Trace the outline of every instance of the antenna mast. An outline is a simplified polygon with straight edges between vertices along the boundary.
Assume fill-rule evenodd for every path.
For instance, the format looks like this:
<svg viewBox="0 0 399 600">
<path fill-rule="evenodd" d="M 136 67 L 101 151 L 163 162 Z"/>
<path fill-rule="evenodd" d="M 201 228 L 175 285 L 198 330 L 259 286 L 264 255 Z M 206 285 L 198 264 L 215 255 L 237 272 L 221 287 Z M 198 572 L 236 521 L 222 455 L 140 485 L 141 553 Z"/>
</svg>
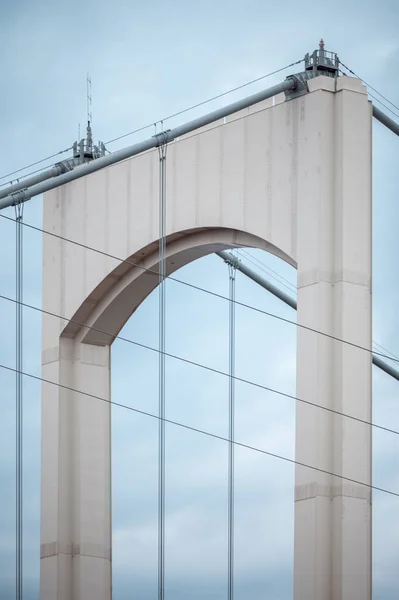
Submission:
<svg viewBox="0 0 399 600">
<path fill-rule="evenodd" d="M 89 75 L 89 73 L 87 73 L 87 116 L 88 126 L 90 126 L 92 121 L 92 105 L 91 86 L 91 79 Z"/>
<path fill-rule="evenodd" d="M 92 109 L 91 86 L 91 78 L 87 72 L 87 144 L 89 152 L 92 152 L 92 131 L 91 127 L 92 117 Z"/>
<path fill-rule="evenodd" d="M 78 140 L 74 143 L 73 148 L 74 158 L 80 158 L 81 162 L 86 162 L 105 155 L 105 147 L 102 142 L 98 142 L 98 146 L 93 144 L 92 129 L 92 101 L 91 78 L 88 72 L 86 75 L 86 93 L 87 115 L 86 139 L 80 140 L 80 125 L 79 123 Z"/>
</svg>

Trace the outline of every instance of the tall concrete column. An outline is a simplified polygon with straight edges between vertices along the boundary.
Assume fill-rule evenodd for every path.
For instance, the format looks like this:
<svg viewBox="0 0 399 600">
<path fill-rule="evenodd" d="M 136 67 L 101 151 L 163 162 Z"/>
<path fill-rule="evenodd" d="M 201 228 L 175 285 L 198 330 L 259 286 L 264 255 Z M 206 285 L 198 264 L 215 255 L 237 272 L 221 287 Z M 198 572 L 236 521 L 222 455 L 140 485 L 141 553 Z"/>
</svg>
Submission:
<svg viewBox="0 0 399 600">
<path fill-rule="evenodd" d="M 41 557 L 41 600 L 84 600 L 90 598 L 101 600 L 111 600 L 111 501 L 110 404 L 66 389 L 70 387 L 106 399 L 110 399 L 110 347 L 91 346 L 60 337 L 59 346 L 43 351 L 42 375 L 44 379 L 66 386 L 65 388 L 44 383 L 42 393 L 42 470 Z"/>
<path fill-rule="evenodd" d="M 308 128 L 310 153 L 304 152 L 299 164 L 298 183 L 301 200 L 298 207 L 298 323 L 371 349 L 371 107 L 360 81 L 341 77 L 336 83 L 337 91 L 329 96 L 318 116 L 320 127 Z M 295 600 L 371 600 L 371 493 L 370 488 L 297 465 L 295 493 L 295 554 L 294 580 Z M 299 327 L 297 333 L 297 393 L 298 397 L 371 422 L 371 354 Z M 296 460 L 367 484 L 371 484 L 371 427 L 301 403 L 296 404 Z M 315 151 L 320 153 L 323 170 L 315 173 Z M 316 80 L 309 85 L 322 85 Z"/>
</svg>

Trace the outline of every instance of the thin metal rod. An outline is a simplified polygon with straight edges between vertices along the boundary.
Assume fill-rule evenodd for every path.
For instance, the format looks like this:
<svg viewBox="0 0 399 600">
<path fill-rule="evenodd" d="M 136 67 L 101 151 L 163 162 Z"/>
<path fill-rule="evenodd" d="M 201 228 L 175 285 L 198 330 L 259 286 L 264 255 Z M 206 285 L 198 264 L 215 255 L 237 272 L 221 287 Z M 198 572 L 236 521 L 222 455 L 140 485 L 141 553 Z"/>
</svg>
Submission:
<svg viewBox="0 0 399 600">
<path fill-rule="evenodd" d="M 166 258 L 166 156 L 167 146 L 165 144 L 159 147 L 159 172 L 160 176 L 159 211 L 159 419 L 159 460 L 158 473 L 159 477 L 158 492 L 158 600 L 164 600 L 165 580 L 165 349 L 165 322 L 166 316 L 165 312 L 166 272 L 165 262 Z"/>
<path fill-rule="evenodd" d="M 228 600 L 233 600 L 234 594 L 234 490 L 234 441 L 235 391 L 235 292 L 235 280 L 236 268 L 228 264 L 229 272 L 229 294 L 230 298 L 229 307 L 229 425 L 228 468 Z"/>
<path fill-rule="evenodd" d="M 374 105 L 373 104 L 372 111 L 373 117 L 374 117 L 394 133 L 399 136 L 399 124 Z"/>
<path fill-rule="evenodd" d="M 91 162 L 78 167 L 67 173 L 60 175 L 52 180 L 43 182 L 5 197 L 0 202 L 0 209 L 26 201 L 33 197 L 70 182 L 101 169 L 159 146 L 207 125 L 285 91 L 296 89 L 295 79 L 289 78 L 284 81 L 263 91 L 259 92 L 248 97 L 230 104 L 168 131 L 162 132 L 148 139 L 100 158 L 96 159 Z"/>
<path fill-rule="evenodd" d="M 276 286 L 244 264 L 226 250 L 215 253 L 226 262 L 233 266 L 262 287 L 271 293 L 295 310 L 297 310 L 297 301 L 281 290 Z M 379 357 L 373 354 L 372 357 L 372 363 L 377 367 L 398 381 L 399 381 L 399 371 L 394 368 Z"/>
<path fill-rule="evenodd" d="M 16 208 L 16 600 L 22 600 L 23 596 L 23 379 L 22 375 L 23 369 L 23 251 L 23 205 L 19 204 Z"/>
</svg>

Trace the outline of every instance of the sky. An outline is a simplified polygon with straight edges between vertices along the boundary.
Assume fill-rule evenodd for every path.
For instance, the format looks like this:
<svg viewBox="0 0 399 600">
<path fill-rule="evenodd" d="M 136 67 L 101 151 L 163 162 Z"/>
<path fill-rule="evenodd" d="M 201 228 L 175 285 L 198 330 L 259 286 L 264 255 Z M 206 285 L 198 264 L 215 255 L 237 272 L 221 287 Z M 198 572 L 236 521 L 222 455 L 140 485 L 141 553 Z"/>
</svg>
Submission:
<svg viewBox="0 0 399 600">
<path fill-rule="evenodd" d="M 91 73 L 94 137 L 106 142 L 301 59 L 325 38 L 326 48 L 337 52 L 343 62 L 398 106 L 399 88 L 393 73 L 399 60 L 399 7 L 396 1 L 363 2 L 361 11 L 353 0 L 329 6 L 306 1 L 275 3 L 268 0 L 181 2 L 94 1 L 60 3 L 20 1 L 0 4 L 2 94 L 0 98 L 1 176 L 71 146 L 86 120 L 86 72 Z M 166 428 L 166 598 L 222 600 L 227 594 L 227 444 L 168 424 Z M 236 600 L 287 600 L 292 598 L 293 554 L 293 465 L 237 447 L 236 452 L 236 499 L 235 582 Z M 114 406 L 112 413 L 113 447 L 113 600 L 154 599 L 157 589 L 157 422 Z M 399 271 L 395 262 L 399 252 L 397 137 L 374 121 L 373 136 L 373 340 L 399 356 Z M 167 351 L 224 371 L 228 370 L 228 303 L 173 282 L 167 282 Z M 238 376 L 295 395 L 295 327 L 239 306 L 236 311 L 236 368 Z M 228 433 L 228 379 L 167 358 L 166 387 L 166 417 L 224 436 Z M 24 600 L 39 598 L 40 448 L 40 381 L 24 380 Z M 0 368 L 0 490 L 0 599 L 14 598 L 15 530 L 15 375 Z M 236 383 L 236 435 L 238 440 L 293 459 L 295 401 L 242 384 Z M 397 599 L 399 592 L 399 498 L 375 491 L 373 501 L 373 600 Z M 158 404 L 157 355 L 117 340 L 112 347 L 112 400 L 156 413 Z M 373 431 L 373 484 L 399 493 L 399 436 Z M 399 430 L 398 383 L 373 367 L 373 422 Z M 217 256 L 209 256 L 183 268 L 176 277 L 228 296 L 228 268 Z M 41 307 L 41 233 L 24 229 L 24 301 Z M 156 347 L 158 343 L 158 290 L 153 291 L 120 332 L 125 337 Z M 15 224 L 0 218 L 0 294 L 15 297 Z M 40 376 L 41 313 L 24 308 L 24 371 Z M 294 312 L 238 273 L 236 285 L 236 299 L 295 321 Z M 0 364 L 15 367 L 15 305 L 0 299 Z M 296 287 L 296 270 L 262 251 L 251 251 L 252 264 L 246 255 L 240 257 L 265 277 L 279 273 L 281 286 Z M 170 127 L 281 81 L 292 69 L 165 122 Z M 25 204 L 24 221 L 41 227 L 41 197 Z M 112 151 L 154 134 L 153 128 L 106 145 Z M 1 213 L 13 217 L 12 208 Z"/>
</svg>

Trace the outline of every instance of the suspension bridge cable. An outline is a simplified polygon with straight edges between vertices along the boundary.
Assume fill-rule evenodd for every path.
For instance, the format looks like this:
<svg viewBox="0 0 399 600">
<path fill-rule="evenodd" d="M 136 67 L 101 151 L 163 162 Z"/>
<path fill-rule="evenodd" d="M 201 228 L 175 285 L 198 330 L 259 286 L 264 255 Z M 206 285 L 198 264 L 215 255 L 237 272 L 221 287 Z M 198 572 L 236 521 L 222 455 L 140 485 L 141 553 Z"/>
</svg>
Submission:
<svg viewBox="0 0 399 600">
<path fill-rule="evenodd" d="M 339 59 L 339 63 L 349 72 L 357 78 L 361 80 L 367 87 L 368 88 L 372 90 L 380 96 L 393 107 L 397 110 L 399 111 L 399 106 L 390 101 L 389 99 L 368 83 L 361 77 L 354 72 L 353 70 L 348 67 L 340 60 Z"/>
<path fill-rule="evenodd" d="M 234 88 L 191 106 L 187 108 L 172 114 L 156 122 L 149 123 L 134 130 L 112 139 L 106 142 L 106 145 L 150 128 L 155 124 L 166 121 L 202 106 L 260 81 L 274 75 L 303 62 L 303 59 L 301 59 L 281 68 L 259 77 Z M 0 177 L 0 181 L 9 177 L 60 155 L 72 149 L 72 146 L 65 149 L 40 160 L 25 166 Z M 387 97 L 382 94 L 375 88 L 369 84 L 341 61 L 340 64 L 349 72 L 359 79 L 363 81 L 368 88 L 374 91 L 393 107 L 399 111 L 399 107 L 390 101 Z M 388 110 L 398 117 L 398 115 L 377 98 L 370 94 L 377 101 Z M 41 171 L 48 167 L 42 168 L 22 176 L 23 178 Z M 10 182 L 0 184 L 0 186 L 6 185 Z M 345 74 L 341 69 L 340 71 L 344 76 Z"/>
<path fill-rule="evenodd" d="M 227 265 L 229 277 L 229 382 L 229 438 L 230 442 L 228 448 L 228 595 L 227 593 L 228 600 L 233 600 L 234 594 L 234 502 L 235 498 L 234 483 L 234 448 L 235 430 L 234 426 L 235 408 L 235 302 L 236 267 L 232 265 Z"/>
<path fill-rule="evenodd" d="M 106 142 L 105 144 L 109 144 L 132 135 L 146 130 L 152 127 L 158 123 L 162 123 L 173 118 L 181 115 L 230 94 L 281 72 L 291 67 L 301 63 L 304 59 L 301 59 L 286 66 L 264 75 L 217 95 L 168 116 L 158 121 L 149 123 L 134 130 L 112 139 Z M 71 147 L 23 167 L 0 177 L 0 180 L 4 179 L 51 159 L 72 149 L 72 145 Z M 22 179 L 48 168 L 50 165 L 47 166 L 24 175 L 19 178 Z M 0 184 L 0 187 L 7 185 L 11 182 L 7 182 Z"/>
<path fill-rule="evenodd" d="M 370 484 L 311 465 L 292 459 L 288 457 L 267 451 L 257 447 L 234 440 L 233 443 L 236 447 L 240 447 L 296 465 L 335 477 L 341 480 L 357 484 L 373 490 L 388 494 L 399 498 L 399 492 L 398 492 Z M 159 415 L 155 414 L 139 409 L 105 398 L 55 382 L 33 374 L 21 371 L 22 376 L 67 390 L 99 401 L 106 402 L 114 406 L 121 408 L 155 419 L 160 419 Z M 180 422 L 165 418 L 165 423 L 173 425 L 222 441 L 229 443 L 230 439 Z M 0 363 L 0 368 L 12 372 L 16 372 L 15 368 Z"/>
<path fill-rule="evenodd" d="M 16 311 L 16 387 L 16 600 L 22 600 L 23 596 L 23 383 L 21 374 L 23 367 L 23 256 L 23 228 L 21 225 L 23 217 L 23 204 L 15 205 L 16 223 Z"/>
<path fill-rule="evenodd" d="M 154 126 L 156 131 L 156 128 L 157 124 L 162 124 L 163 126 L 163 120 L 150 124 L 149 124 L 135 131 L 141 131 Z M 201 134 L 201 130 L 197 130 L 193 133 L 189 135 L 193 138 Z M 45 170 L 48 166 L 46 167 L 33 172 L 29 173 L 29 175 Z M 238 121 L 245 118 L 245 116 L 237 117 L 236 121 Z M 3 185 L 7 185 L 11 182 L 7 182 L 4 184 L 0 184 Z M 215 129 L 220 126 L 222 125 L 215 125 Z M 138 154 L 131 158 L 137 158 Z M 24 176 L 19 179 L 22 179 L 26 176 Z M 191 110 L 192 106 L 191 108 L 185 110 Z M 108 151 L 110 155 L 112 153 Z M 168 117 L 166 118 L 170 118 L 172 117 Z M 225 92 L 228 93 L 230 92 Z M 204 101 L 207 102 L 209 101 Z M 182 111 L 185 112 L 187 111 Z"/>
<path fill-rule="evenodd" d="M 235 300 L 235 305 L 242 307 L 297 327 L 324 337 L 364 351 L 382 358 L 386 358 L 399 363 L 399 359 L 395 359 L 383 353 L 376 352 L 357 343 L 346 340 L 325 332 L 320 331 L 316 329 L 281 316 L 237 300 Z M 128 264 L 144 272 L 151 273 L 159 277 L 159 271 L 145 267 L 132 260 L 121 258 L 106 252 L 46 230 L 25 222 L 23 222 L 23 226 L 75 245 L 84 249 L 86 249 L 115 260 L 121 263 Z M 186 282 L 175 277 L 168 276 L 167 279 L 185 286 L 208 294 L 214 297 L 227 301 L 229 301 L 228 297 L 213 291 L 191 283 Z M 12 218 L 0 213 L 0 217 L 9 221 L 16 221 Z M 239 249 L 243 247 L 238 244 L 231 244 Z"/>
<path fill-rule="evenodd" d="M 392 434 L 399 435 L 399 431 L 383 426 L 337 410 L 332 408 L 326 407 L 316 403 L 270 387 L 251 380 L 234 375 L 234 380 L 271 393 L 309 405 L 328 412 L 375 428 Z M 25 303 L 20 303 L 25 307 L 33 310 L 79 326 L 85 329 L 97 332 L 113 339 L 125 342 L 152 352 L 159 353 L 159 349 L 125 337 L 120 335 L 115 335 L 96 327 L 87 325 L 72 318 L 72 319 L 57 314 Z M 178 355 L 172 354 L 165 351 L 165 356 L 189 365 L 197 367 L 213 373 L 229 378 L 229 373 Z M 0 294 L 0 299 L 12 302 L 17 303 L 15 299 Z"/>
<path fill-rule="evenodd" d="M 110 140 L 106 142 L 107 145 L 119 140 L 146 130 L 152 127 L 157 123 L 169 120 L 213 101 L 265 79 L 303 62 L 303 59 L 301 59 L 281 68 L 264 75 L 217 95 L 168 116 L 158 121 L 149 123 L 136 129 Z M 54 154 L 9 173 L 0 177 L 0 180 L 5 179 L 20 172 L 51 159 L 72 149 L 72 146 Z M 344 64 L 340 60 L 340 64 L 352 74 L 363 81 L 367 87 L 373 90 L 395 108 L 399 110 L 399 107 L 393 103 L 373 87 L 363 80 Z M 21 176 L 23 178 L 41 171 L 44 169 L 40 169 Z M 377 98 L 373 97 L 386 108 L 392 112 L 397 116 L 396 114 Z M 0 184 L 2 186 L 6 185 L 10 182 Z M 340 71 L 344 76 L 345 74 L 341 69 Z"/>
<path fill-rule="evenodd" d="M 165 142 L 158 147 L 159 157 L 159 276 L 159 397 L 159 446 L 158 469 L 158 552 L 158 600 L 164 600 L 165 560 L 165 341 L 165 330 L 166 308 L 165 300 L 166 288 L 166 176 L 166 165 L 167 143 Z"/>
<path fill-rule="evenodd" d="M 0 188 L 3 187 L 7 186 L 15 182 L 17 183 L 30 176 L 41 172 L 53 166 L 53 164 L 49 164 L 42 167 L 40 168 L 29 172 L 20 177 L 13 180 L 0 183 Z"/>
<path fill-rule="evenodd" d="M 5 179 L 20 172 L 30 168 L 53 158 L 67 152 L 72 149 L 72 145 L 71 147 L 53 154 L 49 156 L 38 161 L 32 163 L 24 167 L 18 169 L 0 177 L 0 180 Z M 3 185 L 7 185 L 5 184 L 0 184 Z M 41 170 L 40 168 L 39 171 Z"/>
<path fill-rule="evenodd" d="M 368 95 L 376 101 L 380 103 L 385 109 L 389 111 L 397 118 L 399 118 L 399 114 L 398 114 L 391 109 L 385 104 L 375 96 L 369 92 L 368 91 Z"/>
<path fill-rule="evenodd" d="M 161 123 L 186 113 L 225 96 L 272 76 L 303 62 L 304 58 L 283 67 L 245 83 L 196 104 L 163 118 L 158 121 L 146 125 L 108 141 L 104 144 L 109 144 L 147 129 L 153 126 L 157 123 Z"/>
</svg>

